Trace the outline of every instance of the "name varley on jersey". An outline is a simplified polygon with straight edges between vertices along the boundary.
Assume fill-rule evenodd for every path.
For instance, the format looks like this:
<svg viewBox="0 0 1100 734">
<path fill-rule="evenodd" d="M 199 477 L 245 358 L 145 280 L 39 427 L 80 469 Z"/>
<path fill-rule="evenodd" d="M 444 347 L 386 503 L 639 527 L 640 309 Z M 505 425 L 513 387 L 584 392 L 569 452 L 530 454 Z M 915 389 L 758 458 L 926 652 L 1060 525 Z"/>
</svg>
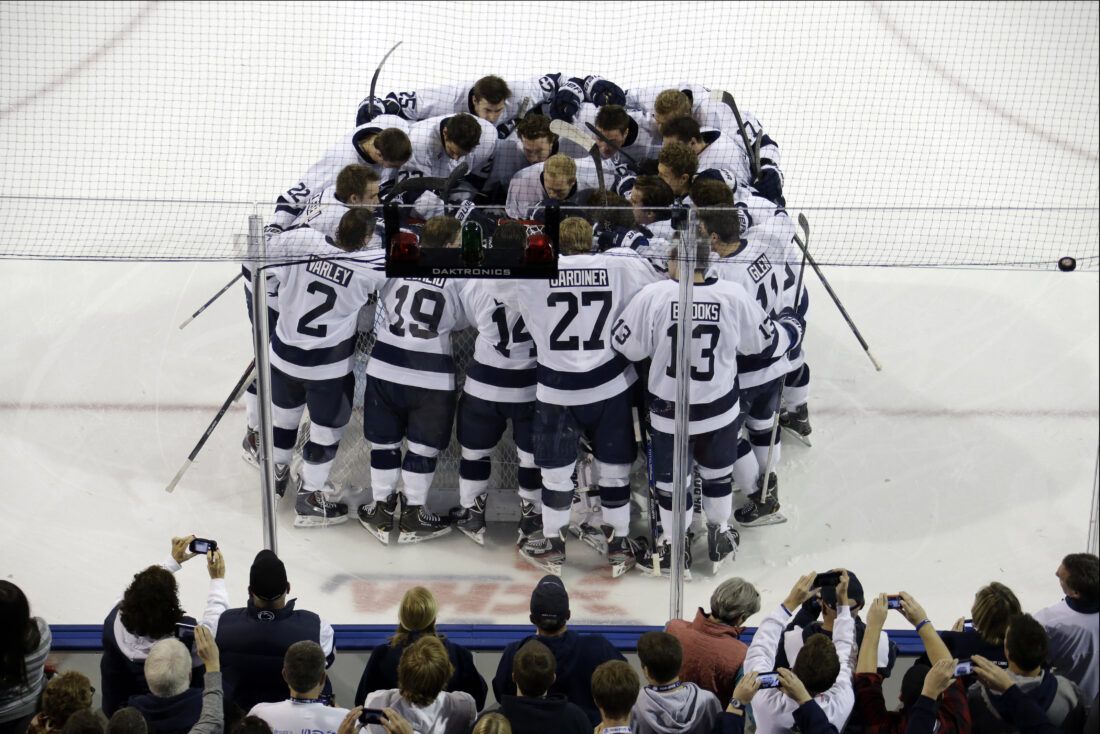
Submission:
<svg viewBox="0 0 1100 734">
<path fill-rule="evenodd" d="M 350 269 L 336 264 L 328 260 L 312 258 L 307 265 L 307 271 L 312 274 L 336 284 L 346 287 L 350 282 L 353 274 Z"/>
<path fill-rule="evenodd" d="M 755 283 L 759 283 L 773 268 L 766 254 L 763 254 L 748 266 L 747 271 Z"/>
<path fill-rule="evenodd" d="M 560 271 L 558 276 L 550 280 L 550 287 L 555 288 L 578 287 L 608 287 L 608 274 L 606 269 L 569 269 Z"/>
<path fill-rule="evenodd" d="M 693 303 L 691 319 L 694 322 L 712 322 L 717 323 L 720 319 L 720 305 L 717 303 Z M 679 302 L 671 302 L 670 316 L 671 320 L 677 321 L 679 317 Z"/>
</svg>

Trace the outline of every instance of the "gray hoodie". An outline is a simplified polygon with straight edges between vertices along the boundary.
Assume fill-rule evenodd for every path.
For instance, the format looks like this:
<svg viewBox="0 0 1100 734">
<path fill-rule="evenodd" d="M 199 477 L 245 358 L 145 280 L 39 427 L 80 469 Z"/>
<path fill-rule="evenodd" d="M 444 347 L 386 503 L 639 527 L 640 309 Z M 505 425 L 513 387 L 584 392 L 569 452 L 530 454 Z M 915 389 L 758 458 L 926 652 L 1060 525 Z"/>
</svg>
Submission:
<svg viewBox="0 0 1100 734">
<path fill-rule="evenodd" d="M 416 706 L 403 699 L 398 689 L 374 691 L 366 697 L 364 707 L 379 709 L 391 707 L 408 720 L 416 734 L 464 734 L 470 731 L 476 718 L 477 710 L 472 696 L 464 692 L 441 692 L 432 704 L 424 707 Z M 371 724 L 367 729 L 372 734 L 385 734 L 383 727 Z"/>
<path fill-rule="evenodd" d="M 672 734 L 697 732 L 710 734 L 722 709 L 715 695 L 699 688 L 695 683 L 682 683 L 671 690 L 659 691 L 653 686 L 647 686 L 641 689 L 632 711 L 631 722 L 635 734 Z"/>
</svg>

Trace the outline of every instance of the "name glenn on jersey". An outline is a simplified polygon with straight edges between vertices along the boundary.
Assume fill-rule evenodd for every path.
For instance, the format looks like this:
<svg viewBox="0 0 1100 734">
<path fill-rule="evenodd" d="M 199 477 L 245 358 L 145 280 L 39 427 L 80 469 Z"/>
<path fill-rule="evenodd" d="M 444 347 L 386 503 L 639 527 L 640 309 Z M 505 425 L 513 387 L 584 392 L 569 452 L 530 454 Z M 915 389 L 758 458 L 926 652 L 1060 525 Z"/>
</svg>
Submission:
<svg viewBox="0 0 1100 734">
<path fill-rule="evenodd" d="M 694 322 L 719 322 L 720 318 L 720 305 L 717 303 L 700 303 L 696 302 L 692 304 L 692 313 L 691 320 Z M 679 314 L 679 302 L 671 302 L 670 317 L 673 321 L 678 320 Z"/>
<path fill-rule="evenodd" d="M 321 278 L 345 287 L 349 284 L 352 276 L 351 270 L 328 260 L 312 258 L 307 265 L 308 272 Z"/>
<path fill-rule="evenodd" d="M 763 254 L 747 267 L 748 272 L 755 283 L 759 283 L 771 270 L 772 266 L 766 255 Z"/>
<path fill-rule="evenodd" d="M 551 279 L 550 288 L 579 287 L 608 287 L 609 281 L 606 269 L 573 269 L 561 270 L 556 278 Z"/>
</svg>

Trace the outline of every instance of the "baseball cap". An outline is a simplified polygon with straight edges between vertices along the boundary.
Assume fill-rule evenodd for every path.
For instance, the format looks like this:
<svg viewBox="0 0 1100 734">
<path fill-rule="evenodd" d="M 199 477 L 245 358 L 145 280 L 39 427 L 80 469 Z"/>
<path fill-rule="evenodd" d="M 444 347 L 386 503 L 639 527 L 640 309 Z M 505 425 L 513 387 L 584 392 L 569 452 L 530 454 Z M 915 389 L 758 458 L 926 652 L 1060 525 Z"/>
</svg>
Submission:
<svg viewBox="0 0 1100 734">
<path fill-rule="evenodd" d="M 285 566 L 273 551 L 266 549 L 260 551 L 255 558 L 250 570 L 249 590 L 254 595 L 264 600 L 271 600 L 283 595 L 287 591 L 288 583 Z"/>
<path fill-rule="evenodd" d="M 552 575 L 546 575 L 539 582 L 531 594 L 530 610 L 533 621 L 537 624 L 556 625 L 569 619 L 569 601 L 568 594 L 562 581 L 559 577 Z"/>
</svg>

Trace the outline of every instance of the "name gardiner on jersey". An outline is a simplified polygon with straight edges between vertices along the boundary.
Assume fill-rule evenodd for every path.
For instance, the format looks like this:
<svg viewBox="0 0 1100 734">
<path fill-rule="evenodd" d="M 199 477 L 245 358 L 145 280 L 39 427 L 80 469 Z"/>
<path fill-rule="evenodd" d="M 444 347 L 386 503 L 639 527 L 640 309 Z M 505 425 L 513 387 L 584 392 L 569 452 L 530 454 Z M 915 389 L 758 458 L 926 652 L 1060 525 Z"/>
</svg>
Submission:
<svg viewBox="0 0 1100 734">
<path fill-rule="evenodd" d="M 748 266 L 747 270 L 755 283 L 759 283 L 771 270 L 772 266 L 766 255 L 762 254 Z"/>
<path fill-rule="evenodd" d="M 554 288 L 575 287 L 608 287 L 609 281 L 606 269 L 569 269 L 560 271 L 557 277 L 550 280 L 550 287 Z"/>
<path fill-rule="evenodd" d="M 349 284 L 352 277 L 352 270 L 337 264 L 331 261 L 317 258 L 312 258 L 307 265 L 308 272 L 321 278 L 345 287 Z"/>
<path fill-rule="evenodd" d="M 720 319 L 720 304 L 716 303 L 696 302 L 692 304 L 692 315 L 691 320 L 694 322 L 712 322 L 717 323 Z M 670 317 L 672 321 L 677 321 L 679 316 L 679 302 L 672 302 Z"/>
</svg>

